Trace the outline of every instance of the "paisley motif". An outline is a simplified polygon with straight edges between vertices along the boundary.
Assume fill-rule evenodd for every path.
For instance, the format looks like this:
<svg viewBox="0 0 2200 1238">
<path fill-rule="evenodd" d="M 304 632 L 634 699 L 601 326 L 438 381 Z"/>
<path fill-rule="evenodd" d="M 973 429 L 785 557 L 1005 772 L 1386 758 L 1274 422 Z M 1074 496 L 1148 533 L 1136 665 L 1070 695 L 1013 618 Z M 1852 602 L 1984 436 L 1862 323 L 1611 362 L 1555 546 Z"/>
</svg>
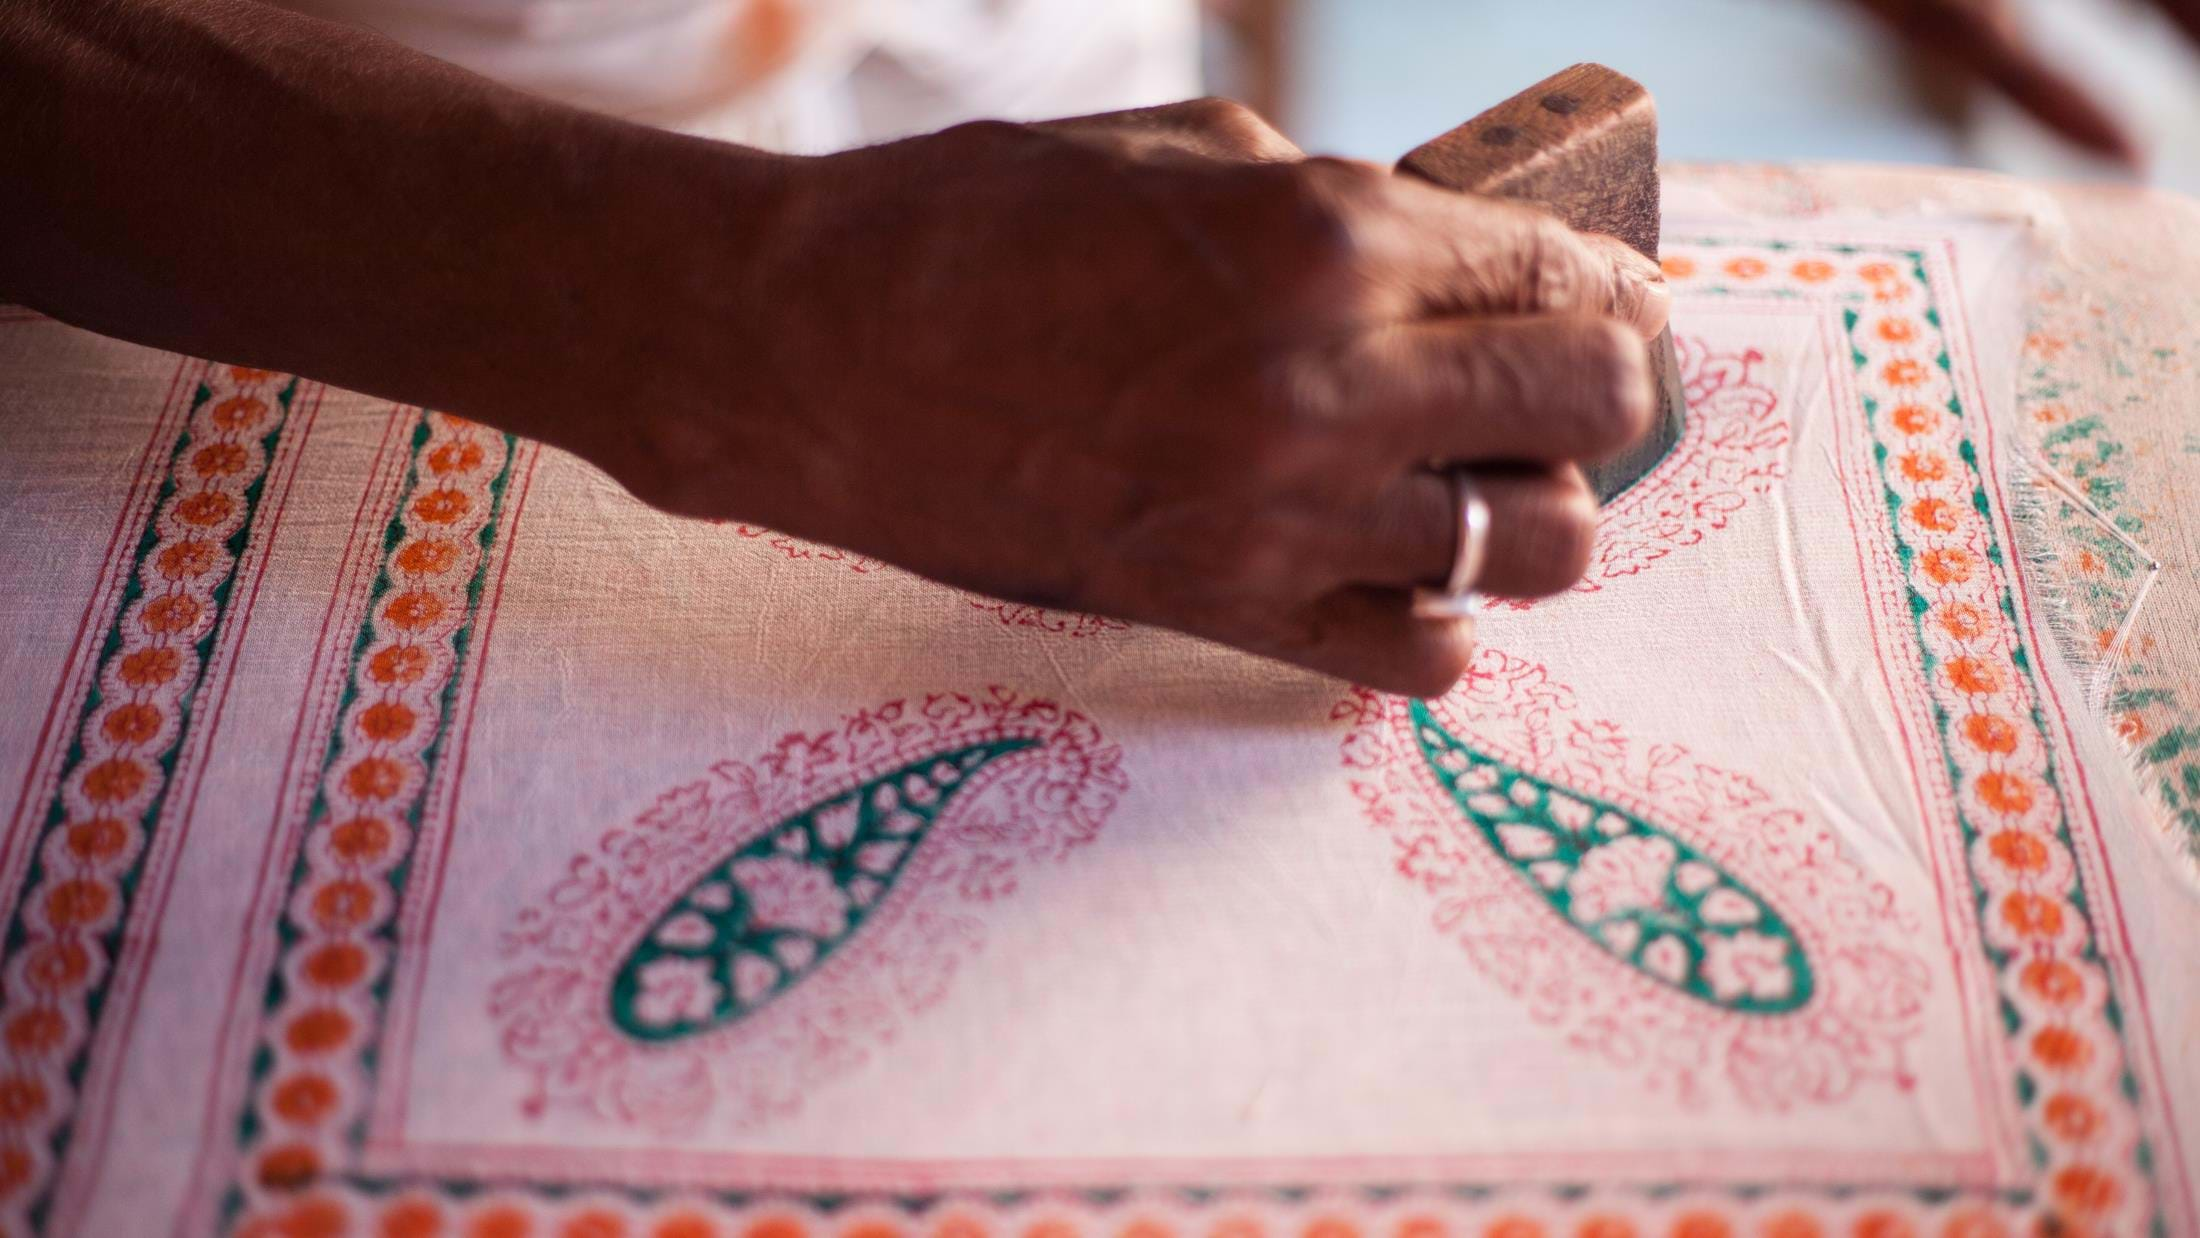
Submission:
<svg viewBox="0 0 2200 1238">
<path fill-rule="evenodd" d="M 822 727 L 790 730 L 750 757 L 715 761 L 703 776 L 667 788 L 559 867 L 559 876 L 514 918 L 499 947 L 510 965 L 485 994 L 505 1062 L 527 1078 L 519 1112 L 529 1120 L 555 1113 L 676 1134 L 754 1129 L 792 1116 L 820 1082 L 861 1065 L 943 1000 L 982 954 L 990 923 L 1016 898 L 1024 873 L 1069 860 L 1097 837 L 1128 783 L 1120 750 L 1080 711 L 996 685 L 970 692 L 940 691 L 857 709 Z"/>
<path fill-rule="evenodd" d="M 1413 702 L 1412 713 L 1420 754 L 1447 793 L 1495 851 L 1566 920 L 1612 957 L 1664 984 L 1724 1010 L 1753 1014 L 1782 1014 L 1807 1004 L 1813 989 L 1813 970 L 1795 932 L 1768 903 L 1687 842 L 1647 820 L 1605 801 L 1558 787 L 1468 747 L 1442 727 L 1424 704 Z"/>
<path fill-rule="evenodd" d="M 935 821 L 973 773 L 1002 756 L 1036 746 L 1036 739 L 1006 736 L 913 761 L 787 818 L 713 864 L 655 919 L 616 967 L 609 995 L 611 1021 L 624 1033 L 646 1041 L 668 1041 L 728 1025 L 769 1004 L 811 974 L 861 930 L 867 916 L 893 885 Z"/>
</svg>

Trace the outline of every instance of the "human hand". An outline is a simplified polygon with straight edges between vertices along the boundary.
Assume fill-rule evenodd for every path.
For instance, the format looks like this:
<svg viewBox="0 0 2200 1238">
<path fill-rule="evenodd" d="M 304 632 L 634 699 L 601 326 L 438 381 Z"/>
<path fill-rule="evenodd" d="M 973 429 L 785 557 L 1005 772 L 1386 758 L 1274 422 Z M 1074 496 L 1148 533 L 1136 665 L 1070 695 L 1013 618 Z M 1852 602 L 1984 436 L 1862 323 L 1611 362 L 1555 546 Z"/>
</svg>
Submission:
<svg viewBox="0 0 2200 1238">
<path fill-rule="evenodd" d="M 2133 167 L 2142 161 L 2138 147 L 2122 120 L 2096 99 L 2090 91 L 2056 67 L 2028 38 L 2010 0 L 1849 0 L 1890 27 L 1911 45 L 1940 57 L 1961 72 L 1996 89 L 2036 119 L 2071 142 L 2095 154 Z M 2200 40 L 2200 0 L 2150 0 L 2151 6 L 2166 15 L 2189 36 Z"/>
<path fill-rule="evenodd" d="M 626 446 L 599 460 L 645 499 L 686 514 L 747 519 L 879 557 L 940 580 L 1001 597 L 1160 624 L 1385 689 L 1435 695 L 1465 672 L 1473 625 L 1411 617 L 1409 589 L 1445 579 L 1458 535 L 1452 495 L 1431 461 L 1474 465 L 1493 518 L 1483 589 L 1523 597 L 1567 588 L 1587 565 L 1596 505 L 1576 465 L 1623 449 L 1648 427 L 1653 405 L 1643 340 L 1662 328 L 1668 303 L 1654 265 L 1614 239 L 1584 236 L 1521 206 L 1449 193 L 1360 163 L 1307 158 L 1242 107 L 1211 100 L 1031 126 L 989 121 L 799 164 L 775 235 L 740 296 L 770 310 L 766 339 L 725 382 L 773 411 L 748 419 L 694 414 L 644 416 Z"/>
</svg>

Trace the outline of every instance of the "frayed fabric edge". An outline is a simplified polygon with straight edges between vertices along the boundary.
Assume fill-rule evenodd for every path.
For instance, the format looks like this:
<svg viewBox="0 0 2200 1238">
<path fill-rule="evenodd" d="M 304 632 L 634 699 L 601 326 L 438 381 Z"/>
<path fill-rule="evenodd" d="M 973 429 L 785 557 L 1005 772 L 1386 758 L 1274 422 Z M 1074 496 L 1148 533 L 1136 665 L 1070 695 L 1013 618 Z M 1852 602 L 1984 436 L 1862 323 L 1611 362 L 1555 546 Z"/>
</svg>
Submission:
<svg viewBox="0 0 2200 1238">
<path fill-rule="evenodd" d="M 2061 660 L 2082 690 L 2089 724 L 2100 728 L 2112 750 L 2123 753 L 2144 820 L 2137 828 L 2162 849 L 2190 889 L 2200 890 L 2200 832 L 2185 827 L 2164 797 L 2168 771 L 2116 726 L 2115 709 L 2149 598 L 2163 570 L 2160 560 L 2054 467 L 2039 444 L 2028 414 L 2036 404 L 2014 380 L 2003 399 L 1988 405 L 2002 410 L 1999 428 L 2018 449 L 2006 454 L 2004 486 L 2017 536 L 2015 547 L 2034 607 Z M 1763 166 L 1681 163 L 1667 168 L 1665 203 L 1668 219 L 1696 214 L 1801 221 L 1862 217 L 1921 220 L 1961 218 L 2017 223 L 2027 234 L 2033 265 L 2022 285 L 2027 332 L 2043 319 L 2049 290 L 2084 284 L 2067 213 L 2053 190 L 1992 173 L 1848 165 Z M 2139 564 L 2139 574 L 2105 643 L 2093 617 L 2086 615 L 2075 565 L 2065 561 L 2064 507 L 2100 529 Z M 1839 177 L 1839 195 L 1824 194 L 1818 185 L 1829 176 Z"/>
</svg>

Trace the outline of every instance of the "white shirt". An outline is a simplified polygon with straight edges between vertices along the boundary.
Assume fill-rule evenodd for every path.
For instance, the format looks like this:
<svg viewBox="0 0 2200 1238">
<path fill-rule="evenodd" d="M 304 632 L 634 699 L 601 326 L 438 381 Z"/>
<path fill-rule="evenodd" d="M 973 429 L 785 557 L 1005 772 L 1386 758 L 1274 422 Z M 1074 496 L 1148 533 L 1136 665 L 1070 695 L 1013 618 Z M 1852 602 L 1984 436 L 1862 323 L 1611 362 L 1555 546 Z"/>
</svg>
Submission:
<svg viewBox="0 0 2200 1238">
<path fill-rule="evenodd" d="M 1198 94 L 1197 16 L 1193 0 L 286 0 L 296 9 L 368 26 L 409 45 L 521 89 L 652 123 L 773 149 L 818 152 L 920 132 L 979 117 L 1034 119 L 1161 103 Z"/>
</svg>

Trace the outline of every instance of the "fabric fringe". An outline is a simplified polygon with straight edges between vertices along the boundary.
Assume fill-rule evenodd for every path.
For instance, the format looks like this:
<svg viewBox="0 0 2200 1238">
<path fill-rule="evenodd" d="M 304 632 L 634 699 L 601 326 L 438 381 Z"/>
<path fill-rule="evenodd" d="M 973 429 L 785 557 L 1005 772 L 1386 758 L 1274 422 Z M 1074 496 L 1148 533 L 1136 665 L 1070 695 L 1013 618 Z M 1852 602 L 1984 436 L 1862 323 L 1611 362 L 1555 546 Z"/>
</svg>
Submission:
<svg viewBox="0 0 2200 1238">
<path fill-rule="evenodd" d="M 2083 678 L 2087 711 L 2111 732 L 2152 813 L 2165 816 L 2149 834 L 2157 839 L 2188 883 L 2200 889 L 2200 835 L 2180 830 L 2160 782 L 2169 775 L 2148 758 L 2146 745 L 2134 742 L 2116 720 L 2120 681 L 2130 662 L 2133 642 L 2148 599 L 2163 571 L 2162 561 L 2087 497 L 2081 487 L 2056 469 L 2030 435 L 2019 433 L 2021 448 L 2009 462 L 2010 515 L 2017 529 L 2016 548 L 2040 616 L 2064 658 Z M 2065 553 L 2072 521 L 2081 521 L 2099 530 L 2131 557 L 2138 582 L 2125 599 L 2120 616 L 2089 614 L 2076 568 Z M 2037 402 L 2021 389 L 2016 402 L 2021 415 Z M 2117 621 L 2103 640 L 2100 620 L 2112 617 Z"/>
</svg>

